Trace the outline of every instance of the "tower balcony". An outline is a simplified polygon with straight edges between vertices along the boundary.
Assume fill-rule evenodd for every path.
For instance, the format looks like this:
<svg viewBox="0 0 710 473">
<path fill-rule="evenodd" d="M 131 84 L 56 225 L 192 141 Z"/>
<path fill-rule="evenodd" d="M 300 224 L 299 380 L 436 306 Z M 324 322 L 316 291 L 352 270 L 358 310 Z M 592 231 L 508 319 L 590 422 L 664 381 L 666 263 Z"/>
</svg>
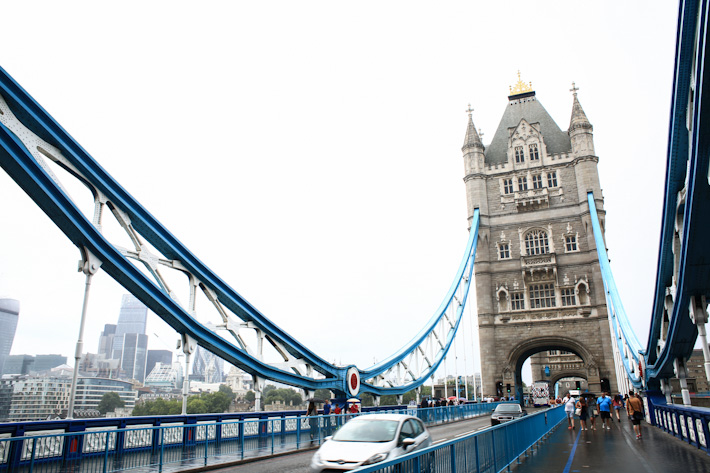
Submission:
<svg viewBox="0 0 710 473">
<path fill-rule="evenodd" d="M 523 191 L 518 191 L 514 193 L 514 199 L 518 210 L 530 210 L 549 207 L 549 193 L 547 187 L 536 189 L 531 189 Z"/>
<path fill-rule="evenodd" d="M 556 267 L 556 253 L 547 253 L 543 254 L 530 256 L 521 256 L 522 265 L 525 270 L 540 270 L 551 269 Z"/>
</svg>

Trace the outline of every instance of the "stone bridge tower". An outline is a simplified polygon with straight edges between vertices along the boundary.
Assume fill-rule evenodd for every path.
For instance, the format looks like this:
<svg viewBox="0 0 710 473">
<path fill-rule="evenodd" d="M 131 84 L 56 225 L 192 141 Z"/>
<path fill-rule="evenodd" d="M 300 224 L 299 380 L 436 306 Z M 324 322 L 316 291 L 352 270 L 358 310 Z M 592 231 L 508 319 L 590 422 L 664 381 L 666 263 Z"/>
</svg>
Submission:
<svg viewBox="0 0 710 473">
<path fill-rule="evenodd" d="M 587 193 L 593 191 L 601 224 L 604 230 L 603 202 L 597 169 L 598 158 L 594 150 L 592 127 L 579 103 L 574 83 L 571 121 L 567 132 L 562 131 L 537 99 L 531 85 L 523 83 L 518 74 L 518 83 L 511 89 L 508 104 L 490 145 L 484 146 L 472 120 L 471 109 L 463 149 L 469 225 L 475 208 L 480 208 L 479 241 L 474 265 L 484 395 L 505 395 L 522 392 L 521 369 L 525 360 L 537 353 L 552 350 L 574 353 L 578 358 L 576 363 L 561 364 L 548 373 L 548 381 L 574 376 L 586 379 L 591 392 L 598 393 L 604 388 L 616 393 L 617 386 L 606 303 L 587 201 Z"/>
</svg>

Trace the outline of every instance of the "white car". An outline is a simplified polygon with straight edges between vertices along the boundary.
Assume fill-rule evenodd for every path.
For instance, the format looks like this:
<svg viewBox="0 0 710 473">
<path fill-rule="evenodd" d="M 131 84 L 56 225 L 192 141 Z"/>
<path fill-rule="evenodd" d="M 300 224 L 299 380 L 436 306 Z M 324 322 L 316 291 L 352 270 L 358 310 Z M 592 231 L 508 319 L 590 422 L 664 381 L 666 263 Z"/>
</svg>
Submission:
<svg viewBox="0 0 710 473">
<path fill-rule="evenodd" d="M 374 464 L 425 448 L 431 445 L 431 435 L 421 421 L 417 417 L 401 414 L 368 414 L 353 418 L 344 425 L 318 449 L 312 458 L 311 467 L 312 472 L 333 471 L 349 471 L 360 467 Z"/>
</svg>

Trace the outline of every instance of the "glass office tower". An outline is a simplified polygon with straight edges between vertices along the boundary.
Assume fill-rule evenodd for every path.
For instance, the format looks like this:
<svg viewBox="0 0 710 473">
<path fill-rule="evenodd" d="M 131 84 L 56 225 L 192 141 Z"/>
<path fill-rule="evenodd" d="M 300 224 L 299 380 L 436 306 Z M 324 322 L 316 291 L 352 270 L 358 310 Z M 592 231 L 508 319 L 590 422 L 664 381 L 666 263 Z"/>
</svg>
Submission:
<svg viewBox="0 0 710 473">
<path fill-rule="evenodd" d="M 0 377 L 3 373 L 3 366 L 6 358 L 9 354 L 13 343 L 19 316 L 20 305 L 18 300 L 10 299 L 0 299 Z"/>
<path fill-rule="evenodd" d="M 148 338 L 145 334 L 147 318 L 147 307 L 131 294 L 123 295 L 118 321 L 113 338 L 112 358 L 121 360 L 120 364 L 123 377 L 144 382 L 147 357 L 147 342 Z"/>
</svg>

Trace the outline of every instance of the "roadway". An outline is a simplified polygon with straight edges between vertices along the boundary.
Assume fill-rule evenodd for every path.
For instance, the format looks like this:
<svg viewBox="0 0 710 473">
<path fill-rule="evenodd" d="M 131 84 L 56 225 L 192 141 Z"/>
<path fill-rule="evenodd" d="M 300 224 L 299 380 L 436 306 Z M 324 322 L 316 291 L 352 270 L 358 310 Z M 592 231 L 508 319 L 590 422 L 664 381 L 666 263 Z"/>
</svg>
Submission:
<svg viewBox="0 0 710 473">
<path fill-rule="evenodd" d="M 310 473 L 310 461 L 317 447 L 272 457 L 262 457 L 243 461 L 236 465 L 223 468 L 210 468 L 211 471 L 222 473 L 271 473 L 275 472 L 286 473 Z M 490 427 L 490 416 L 487 415 L 451 423 L 427 427 L 432 436 L 433 445 L 477 432 L 486 428 Z M 532 414 L 532 409 L 527 411 Z"/>
</svg>

